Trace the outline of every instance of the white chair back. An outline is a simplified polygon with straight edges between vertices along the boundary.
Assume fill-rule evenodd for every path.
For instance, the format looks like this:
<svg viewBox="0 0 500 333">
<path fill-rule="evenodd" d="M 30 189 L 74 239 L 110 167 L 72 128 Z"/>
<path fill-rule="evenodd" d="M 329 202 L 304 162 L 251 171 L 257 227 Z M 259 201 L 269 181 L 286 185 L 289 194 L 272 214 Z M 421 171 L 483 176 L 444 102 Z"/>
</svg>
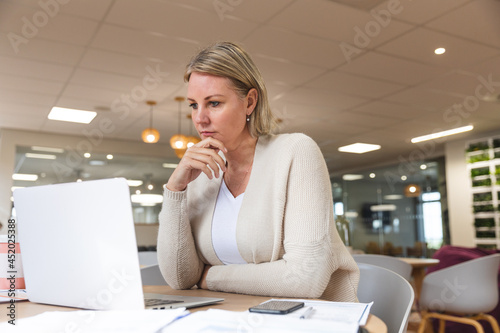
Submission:
<svg viewBox="0 0 500 333">
<path fill-rule="evenodd" d="M 385 268 L 363 263 L 357 263 L 360 270 L 360 281 L 358 287 L 358 298 L 360 302 L 366 303 L 374 301 L 374 303 L 371 309 L 371 313 L 382 319 L 387 326 L 388 332 L 395 333 L 401 333 L 405 332 L 408 325 L 408 319 L 414 299 L 414 292 L 412 287 L 407 280 L 398 274 Z"/>
<path fill-rule="evenodd" d="M 485 313 L 489 312 L 495 308 L 499 300 L 497 279 L 500 261 L 500 254 L 493 254 L 464 262 L 430 273 L 424 278 L 421 292 L 419 300 L 419 309 L 440 312 L 451 312 L 459 314 L 470 314 Z"/>
<path fill-rule="evenodd" d="M 408 281 L 410 281 L 412 270 L 412 266 L 409 264 L 395 257 L 388 256 L 384 255 L 368 254 L 354 254 L 353 257 L 357 263 L 365 263 L 373 265 L 382 267 L 390 270 L 400 275 Z"/>
<path fill-rule="evenodd" d="M 159 265 L 153 265 L 147 267 L 141 268 L 141 275 L 142 285 L 167 285 L 167 284 L 162 275 L 159 268 Z"/>
<path fill-rule="evenodd" d="M 141 267 L 153 266 L 158 264 L 157 253 L 156 251 L 139 251 L 138 253 L 139 259 L 139 263 Z"/>
</svg>

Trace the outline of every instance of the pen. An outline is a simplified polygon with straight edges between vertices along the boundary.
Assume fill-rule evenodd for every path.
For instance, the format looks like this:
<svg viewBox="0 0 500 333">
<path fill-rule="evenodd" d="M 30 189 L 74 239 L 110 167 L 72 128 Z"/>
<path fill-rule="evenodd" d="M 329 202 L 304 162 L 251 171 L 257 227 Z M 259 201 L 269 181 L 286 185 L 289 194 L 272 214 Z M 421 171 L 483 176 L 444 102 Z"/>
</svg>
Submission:
<svg viewBox="0 0 500 333">
<path fill-rule="evenodd" d="M 303 312 L 300 317 L 300 319 L 308 319 L 311 315 L 314 309 L 313 307 L 308 307 L 308 309 Z"/>
</svg>

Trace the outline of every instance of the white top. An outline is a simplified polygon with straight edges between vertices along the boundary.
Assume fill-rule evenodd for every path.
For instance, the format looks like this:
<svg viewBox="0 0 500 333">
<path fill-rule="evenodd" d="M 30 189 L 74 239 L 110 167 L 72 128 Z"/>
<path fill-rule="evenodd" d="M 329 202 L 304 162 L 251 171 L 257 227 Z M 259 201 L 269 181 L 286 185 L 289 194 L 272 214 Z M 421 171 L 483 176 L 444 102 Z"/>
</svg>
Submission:
<svg viewBox="0 0 500 333">
<path fill-rule="evenodd" d="M 221 262 L 227 265 L 230 264 L 245 264 L 247 263 L 241 256 L 238 249 L 236 237 L 236 230 L 237 220 L 244 194 L 244 192 L 235 198 L 229 190 L 223 179 L 217 199 L 212 224 L 212 243 L 217 256 Z"/>
</svg>

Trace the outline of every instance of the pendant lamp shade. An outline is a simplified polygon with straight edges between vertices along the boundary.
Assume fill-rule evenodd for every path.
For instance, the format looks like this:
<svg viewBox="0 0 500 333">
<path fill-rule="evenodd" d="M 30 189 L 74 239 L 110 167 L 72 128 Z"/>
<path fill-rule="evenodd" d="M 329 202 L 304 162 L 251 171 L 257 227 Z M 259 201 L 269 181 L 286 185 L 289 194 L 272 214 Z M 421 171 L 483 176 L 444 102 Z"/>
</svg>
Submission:
<svg viewBox="0 0 500 333">
<path fill-rule="evenodd" d="M 150 122 L 149 127 L 142 131 L 142 140 L 146 143 L 157 143 L 160 137 L 160 133 L 153 126 L 153 108 L 156 103 L 155 101 L 149 101 L 145 102 L 150 106 Z"/>
<path fill-rule="evenodd" d="M 177 101 L 179 106 L 178 109 L 178 133 L 173 135 L 170 139 L 170 144 L 171 146 L 174 150 L 177 157 L 182 158 L 184 154 L 188 147 L 188 138 L 184 135 L 181 132 L 181 104 L 185 99 L 184 97 L 178 96 L 179 97 L 175 97 L 175 101 Z"/>
</svg>

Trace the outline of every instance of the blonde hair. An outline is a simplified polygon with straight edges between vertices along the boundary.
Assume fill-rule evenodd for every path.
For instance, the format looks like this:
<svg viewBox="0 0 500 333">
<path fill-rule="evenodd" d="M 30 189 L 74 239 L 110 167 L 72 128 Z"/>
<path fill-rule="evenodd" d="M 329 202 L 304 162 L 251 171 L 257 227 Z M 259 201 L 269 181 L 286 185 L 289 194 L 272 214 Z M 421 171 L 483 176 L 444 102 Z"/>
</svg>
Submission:
<svg viewBox="0 0 500 333">
<path fill-rule="evenodd" d="M 243 99 L 253 87 L 256 89 L 258 94 L 256 105 L 248 123 L 250 134 L 254 137 L 270 134 L 276 129 L 277 125 L 276 119 L 272 113 L 269 105 L 266 86 L 259 70 L 245 50 L 237 44 L 230 42 L 218 42 L 205 48 L 192 58 L 186 69 L 184 76 L 184 81 L 189 82 L 190 77 L 193 72 L 198 72 L 228 78 L 231 82 L 236 93 Z"/>
</svg>

